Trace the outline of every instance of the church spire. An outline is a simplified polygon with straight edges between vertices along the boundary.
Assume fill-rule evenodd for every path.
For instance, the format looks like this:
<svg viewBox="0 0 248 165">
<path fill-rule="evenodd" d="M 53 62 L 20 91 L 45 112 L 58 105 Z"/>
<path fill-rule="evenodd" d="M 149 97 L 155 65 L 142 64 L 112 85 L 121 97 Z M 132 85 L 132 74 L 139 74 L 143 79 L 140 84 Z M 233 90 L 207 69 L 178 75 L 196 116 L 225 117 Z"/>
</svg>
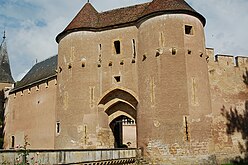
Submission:
<svg viewBox="0 0 248 165">
<path fill-rule="evenodd" d="M 10 67 L 8 55 L 7 50 L 6 35 L 4 30 L 4 33 L 2 41 L 0 47 L 0 83 L 14 83 L 14 81 L 12 77 Z"/>
</svg>

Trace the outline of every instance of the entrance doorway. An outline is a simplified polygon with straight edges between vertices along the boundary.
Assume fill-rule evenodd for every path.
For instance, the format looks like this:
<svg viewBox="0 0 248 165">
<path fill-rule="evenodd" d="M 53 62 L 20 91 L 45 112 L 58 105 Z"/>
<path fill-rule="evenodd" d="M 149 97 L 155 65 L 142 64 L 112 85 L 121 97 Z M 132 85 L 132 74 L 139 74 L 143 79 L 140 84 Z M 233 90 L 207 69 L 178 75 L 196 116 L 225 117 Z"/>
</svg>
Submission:
<svg viewBox="0 0 248 165">
<path fill-rule="evenodd" d="M 117 148 L 135 148 L 136 146 L 136 125 L 134 120 L 126 116 L 122 115 L 113 120 L 110 124 L 110 127 L 113 133 L 115 141 L 114 142 L 114 147 Z"/>
<path fill-rule="evenodd" d="M 111 90 L 110 90 L 104 94 L 101 98 L 99 102 L 99 107 L 103 108 L 109 119 L 109 126 L 112 131 L 115 140 L 114 141 L 114 147 L 117 148 L 135 148 L 137 147 L 136 136 L 136 124 L 135 122 L 137 114 L 137 109 L 136 109 L 138 104 L 137 95 L 132 91 L 128 89 L 124 89 L 119 87 L 118 88 Z"/>
</svg>

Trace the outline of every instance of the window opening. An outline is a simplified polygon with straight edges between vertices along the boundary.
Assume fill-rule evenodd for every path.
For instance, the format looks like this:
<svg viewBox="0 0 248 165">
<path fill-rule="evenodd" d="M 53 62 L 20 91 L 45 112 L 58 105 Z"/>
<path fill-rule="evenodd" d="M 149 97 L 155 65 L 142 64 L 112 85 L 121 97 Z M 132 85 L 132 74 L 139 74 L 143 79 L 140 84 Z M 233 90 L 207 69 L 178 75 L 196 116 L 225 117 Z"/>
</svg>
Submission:
<svg viewBox="0 0 248 165">
<path fill-rule="evenodd" d="M 11 148 L 14 148 L 15 146 L 15 136 L 12 136 L 11 139 Z"/>
<path fill-rule="evenodd" d="M 101 56 L 102 58 L 102 51 L 101 53 L 102 47 L 100 43 L 99 46 L 99 52 L 98 61 L 99 65 L 98 66 L 99 68 L 102 61 Z"/>
<path fill-rule="evenodd" d="M 116 82 L 120 82 L 121 81 L 121 77 L 119 76 L 114 76 L 114 78 Z"/>
<path fill-rule="evenodd" d="M 63 72 L 62 71 L 62 68 L 60 66 L 59 68 L 59 73 Z"/>
<path fill-rule="evenodd" d="M 187 117 L 185 117 L 185 131 L 186 137 L 186 141 L 189 141 L 189 135 L 188 124 Z"/>
<path fill-rule="evenodd" d="M 84 143 L 87 144 L 87 126 L 85 124 L 84 129 L 84 136 L 85 134 L 84 139 Z"/>
<path fill-rule="evenodd" d="M 143 55 L 143 57 L 142 61 L 145 61 L 147 57 L 146 55 Z"/>
<path fill-rule="evenodd" d="M 135 40 L 133 38 L 132 42 L 133 48 L 133 59 L 137 58 L 136 57 L 136 53 Z"/>
<path fill-rule="evenodd" d="M 116 54 L 120 54 L 120 41 L 118 40 L 116 41 L 114 41 L 115 52 Z"/>
<path fill-rule="evenodd" d="M 188 51 L 189 56 L 192 52 L 191 50 L 188 50 Z"/>
<path fill-rule="evenodd" d="M 60 132 L 60 122 L 57 122 L 56 125 L 56 133 L 59 134 Z"/>
<path fill-rule="evenodd" d="M 176 55 L 177 50 L 175 49 L 177 48 L 172 48 L 172 55 Z"/>
<path fill-rule="evenodd" d="M 238 57 L 235 57 L 234 60 L 235 67 L 238 67 L 239 65 L 238 61 Z"/>
<path fill-rule="evenodd" d="M 110 66 L 112 66 L 112 62 L 110 60 L 109 65 Z"/>
<path fill-rule="evenodd" d="M 193 27 L 188 25 L 185 25 L 185 34 L 192 35 L 193 35 Z"/>
</svg>

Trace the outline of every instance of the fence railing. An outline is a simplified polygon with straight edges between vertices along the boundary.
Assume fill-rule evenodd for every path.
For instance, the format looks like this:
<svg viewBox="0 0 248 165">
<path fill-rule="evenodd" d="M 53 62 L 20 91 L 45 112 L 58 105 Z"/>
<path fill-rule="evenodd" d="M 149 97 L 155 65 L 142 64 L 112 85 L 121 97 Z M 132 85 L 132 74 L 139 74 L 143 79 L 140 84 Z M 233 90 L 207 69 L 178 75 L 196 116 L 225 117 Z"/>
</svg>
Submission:
<svg viewBox="0 0 248 165">
<path fill-rule="evenodd" d="M 76 149 L 48 150 L 0 150 L 0 164 L 17 164 L 24 161 L 24 160 L 30 164 L 75 164 L 79 163 L 84 164 L 89 164 L 93 163 L 97 164 L 101 164 L 101 162 L 110 162 L 114 164 L 125 164 L 134 163 L 137 157 L 141 154 L 141 149 L 129 148 L 127 149 L 92 149 L 88 150 Z"/>
</svg>

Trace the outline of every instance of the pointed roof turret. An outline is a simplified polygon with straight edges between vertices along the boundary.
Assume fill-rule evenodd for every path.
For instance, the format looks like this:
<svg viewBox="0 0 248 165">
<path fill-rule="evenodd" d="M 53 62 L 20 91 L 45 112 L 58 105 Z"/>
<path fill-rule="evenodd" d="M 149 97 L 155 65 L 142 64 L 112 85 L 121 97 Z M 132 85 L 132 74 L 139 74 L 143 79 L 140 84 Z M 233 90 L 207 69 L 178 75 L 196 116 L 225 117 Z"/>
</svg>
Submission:
<svg viewBox="0 0 248 165">
<path fill-rule="evenodd" d="M 93 7 L 89 1 L 88 1 L 79 12 L 73 19 L 69 24 L 64 30 L 63 32 L 59 34 L 56 38 L 56 41 L 59 42 L 59 38 L 68 34 L 71 32 L 76 31 L 80 29 L 89 28 L 93 28 L 97 27 L 98 21 L 98 14 L 97 10 Z"/>
<path fill-rule="evenodd" d="M 5 30 L 4 33 L 3 39 L 0 46 L 0 83 L 14 83 L 13 76 L 12 78 L 10 67 L 8 55 L 7 50 L 7 46 L 6 41 Z"/>
<path fill-rule="evenodd" d="M 65 31 L 80 28 L 87 27 L 87 28 L 91 27 L 93 28 L 97 26 L 98 20 L 98 13 L 95 8 L 90 4 L 92 3 L 87 2 L 80 11 L 74 18 L 70 23 L 65 29 Z"/>
</svg>

